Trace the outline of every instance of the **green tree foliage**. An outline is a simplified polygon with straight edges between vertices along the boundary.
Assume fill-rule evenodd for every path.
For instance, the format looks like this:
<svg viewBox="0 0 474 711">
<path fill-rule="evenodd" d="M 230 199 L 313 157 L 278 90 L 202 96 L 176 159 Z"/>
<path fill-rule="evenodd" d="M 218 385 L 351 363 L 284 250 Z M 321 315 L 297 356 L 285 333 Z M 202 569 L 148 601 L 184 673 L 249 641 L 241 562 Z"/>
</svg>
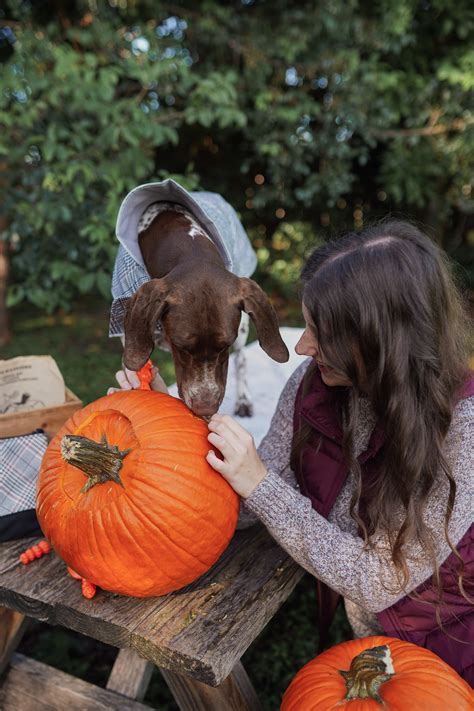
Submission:
<svg viewBox="0 0 474 711">
<path fill-rule="evenodd" d="M 259 253 L 261 277 L 292 288 L 304 254 L 313 242 L 339 229 L 356 228 L 388 212 L 417 219 L 464 265 L 464 278 L 473 280 L 474 257 L 471 190 L 474 143 L 470 99 L 474 81 L 474 55 L 469 41 L 474 25 L 474 7 L 466 0 L 404 0 L 297 2 L 255 0 L 163 2 L 147 0 L 76 0 L 49 2 L 10 0 L 3 11 L 0 44 L 0 162 L 3 157 L 2 208 L 10 223 L 4 236 L 11 244 L 13 279 L 9 297 L 11 304 L 27 299 L 48 311 L 70 304 L 78 294 L 97 290 L 109 296 L 110 273 L 117 244 L 114 234 L 115 219 L 122 196 L 135 185 L 173 175 L 188 187 L 219 191 L 238 209 Z"/>
</svg>

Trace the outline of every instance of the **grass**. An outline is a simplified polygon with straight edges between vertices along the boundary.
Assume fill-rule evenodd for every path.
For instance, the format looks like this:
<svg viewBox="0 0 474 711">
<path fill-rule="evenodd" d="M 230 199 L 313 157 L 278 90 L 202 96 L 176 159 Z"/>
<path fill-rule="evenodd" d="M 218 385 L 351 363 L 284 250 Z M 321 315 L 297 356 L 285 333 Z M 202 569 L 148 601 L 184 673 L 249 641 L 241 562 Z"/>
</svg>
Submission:
<svg viewBox="0 0 474 711">
<path fill-rule="evenodd" d="M 108 338 L 108 305 L 102 302 L 97 303 L 85 300 L 74 312 L 48 316 L 36 311 L 33 307 L 14 309 L 11 314 L 11 326 L 14 334 L 11 342 L 0 350 L 0 358 L 10 358 L 21 355 L 51 355 L 56 360 L 68 387 L 86 404 L 106 394 L 108 387 L 117 385 L 114 375 L 121 367 L 122 346 L 119 338 Z M 166 382 L 173 382 L 174 370 L 170 355 L 166 353 L 160 353 L 160 369 Z"/>
<path fill-rule="evenodd" d="M 30 307 L 15 308 L 11 314 L 13 340 L 0 351 L 0 358 L 9 358 L 21 355 L 52 355 L 56 360 L 68 386 L 85 404 L 105 394 L 108 387 L 115 384 L 114 373 L 121 368 L 122 347 L 119 339 L 108 339 L 108 304 L 84 299 L 72 313 L 47 316 Z M 315 579 L 307 574 L 290 597 L 244 655 L 242 661 L 262 703 L 264 711 L 277 711 L 283 692 L 298 669 L 316 654 L 317 647 Z M 18 651 L 100 686 L 105 686 L 117 653 L 117 649 L 74 632 L 33 621 L 19 646 Z M 153 675 L 145 700 L 147 704 L 162 711 L 177 711 L 177 706 L 157 669 Z M 330 642 L 335 644 L 351 637 L 351 631 L 342 605 L 332 626 Z M 301 325 L 298 305 L 280 310 L 277 306 L 281 323 L 285 325 Z M 170 355 L 161 352 L 159 358 L 160 371 L 168 384 L 174 381 L 174 370 Z"/>
</svg>

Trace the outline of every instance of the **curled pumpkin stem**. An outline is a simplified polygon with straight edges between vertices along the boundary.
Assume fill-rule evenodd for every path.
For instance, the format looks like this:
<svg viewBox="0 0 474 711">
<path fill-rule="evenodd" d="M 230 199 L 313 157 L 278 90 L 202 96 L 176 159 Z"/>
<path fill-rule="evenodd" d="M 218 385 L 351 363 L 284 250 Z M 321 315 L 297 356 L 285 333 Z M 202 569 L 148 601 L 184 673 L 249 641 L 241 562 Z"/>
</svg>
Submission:
<svg viewBox="0 0 474 711">
<path fill-rule="evenodd" d="M 370 698 L 383 705 L 383 700 L 378 693 L 381 686 L 388 681 L 394 676 L 394 670 L 389 645 L 384 645 L 371 648 L 363 651 L 352 660 L 349 671 L 339 671 L 345 680 L 347 692 L 345 698 L 346 700 L 359 699 L 366 699 Z"/>
<path fill-rule="evenodd" d="M 152 363 L 150 359 L 137 371 L 137 375 L 139 379 L 140 383 L 139 390 L 150 390 L 151 388 L 150 384 L 153 377 L 152 370 Z"/>
<path fill-rule="evenodd" d="M 113 481 L 122 486 L 122 482 L 119 475 L 125 457 L 130 453 L 131 449 L 120 451 L 117 445 L 110 446 L 104 432 L 100 443 L 88 438 L 77 435 L 64 435 L 61 441 L 61 455 L 66 462 L 80 469 L 87 475 L 88 480 L 81 492 L 84 493 L 97 484 Z"/>
</svg>

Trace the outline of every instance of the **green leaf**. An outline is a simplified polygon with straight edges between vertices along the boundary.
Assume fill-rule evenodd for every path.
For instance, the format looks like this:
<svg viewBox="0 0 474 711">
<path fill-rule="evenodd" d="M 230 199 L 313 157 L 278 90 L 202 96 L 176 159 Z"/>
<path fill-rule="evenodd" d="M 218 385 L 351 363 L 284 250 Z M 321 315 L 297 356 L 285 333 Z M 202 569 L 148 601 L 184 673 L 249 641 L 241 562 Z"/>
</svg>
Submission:
<svg viewBox="0 0 474 711">
<path fill-rule="evenodd" d="M 109 275 L 102 271 L 97 274 L 96 281 L 97 285 L 100 292 L 103 297 L 107 299 L 111 299 L 111 279 Z"/>
</svg>

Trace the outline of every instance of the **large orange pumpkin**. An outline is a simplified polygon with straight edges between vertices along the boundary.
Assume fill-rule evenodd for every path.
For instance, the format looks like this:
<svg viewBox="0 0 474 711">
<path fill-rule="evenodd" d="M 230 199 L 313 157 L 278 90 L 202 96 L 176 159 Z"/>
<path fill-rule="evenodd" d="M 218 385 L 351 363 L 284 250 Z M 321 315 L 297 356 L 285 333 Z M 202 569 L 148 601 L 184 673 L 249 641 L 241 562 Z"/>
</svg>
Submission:
<svg viewBox="0 0 474 711">
<path fill-rule="evenodd" d="M 60 557 L 79 574 L 106 590 L 138 597 L 162 595 L 180 588 L 202 575 L 215 563 L 227 546 L 235 530 L 239 508 L 238 496 L 224 479 L 208 465 L 205 457 L 210 448 L 207 438 L 208 429 L 204 421 L 194 415 L 181 400 L 157 392 L 137 390 L 113 393 L 90 404 L 73 415 L 50 443 L 44 457 L 38 483 L 37 514 L 43 532 Z"/>
<path fill-rule="evenodd" d="M 474 711 L 473 693 L 469 685 L 447 664 L 432 652 L 416 645 L 393 638 L 381 636 L 374 636 L 341 643 L 317 656 L 303 667 L 296 675 L 284 694 L 280 711 Z"/>
</svg>

